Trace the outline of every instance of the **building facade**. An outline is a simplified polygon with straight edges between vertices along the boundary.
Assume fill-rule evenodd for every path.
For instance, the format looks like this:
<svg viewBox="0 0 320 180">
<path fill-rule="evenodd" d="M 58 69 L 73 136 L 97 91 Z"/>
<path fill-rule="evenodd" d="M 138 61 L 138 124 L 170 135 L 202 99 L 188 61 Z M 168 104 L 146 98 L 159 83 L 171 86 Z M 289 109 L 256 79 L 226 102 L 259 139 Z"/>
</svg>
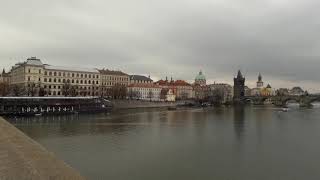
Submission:
<svg viewBox="0 0 320 180">
<path fill-rule="evenodd" d="M 149 84 L 153 83 L 153 81 L 150 77 L 150 76 L 148 77 L 140 75 L 131 75 L 129 76 L 130 80 L 130 84 Z"/>
<path fill-rule="evenodd" d="M 130 81 L 129 75 L 120 71 L 116 71 L 105 69 L 101 69 L 103 70 L 99 70 L 101 79 L 101 89 L 100 87 L 101 92 L 101 96 L 106 97 L 110 97 L 114 95 L 113 90 L 113 89 L 117 87 L 114 86 L 122 86 L 125 88 L 129 85 Z"/>
<path fill-rule="evenodd" d="M 210 90 L 209 95 L 211 97 L 215 97 L 217 95 L 221 96 L 221 103 L 228 103 L 232 102 L 233 98 L 233 89 L 231 85 L 222 83 L 216 83 L 214 84 L 208 85 Z"/>
<path fill-rule="evenodd" d="M 161 101 L 161 92 L 162 88 L 157 85 L 151 83 L 148 84 L 130 84 L 127 89 L 128 92 L 127 93 L 129 98 L 131 99 L 135 99 L 151 101 Z"/>
<path fill-rule="evenodd" d="M 5 72 L 5 69 L 3 69 L 2 73 L 0 75 L 0 83 L 5 83 L 10 84 L 10 78 L 11 80 L 10 73 Z"/>
<path fill-rule="evenodd" d="M 192 99 L 195 98 L 195 93 L 193 88 L 191 84 L 190 84 L 185 81 L 181 80 L 176 80 L 173 84 L 175 90 L 176 88 L 176 98 L 180 100 Z"/>
<path fill-rule="evenodd" d="M 70 68 L 58 66 L 53 66 L 41 63 L 41 60 L 35 57 L 31 57 L 22 63 L 18 63 L 12 67 L 11 72 L 11 79 L 10 84 L 19 87 L 23 91 L 22 94 L 30 96 L 98 96 L 100 91 L 100 75 L 99 71 L 95 69 L 79 68 Z"/>
</svg>

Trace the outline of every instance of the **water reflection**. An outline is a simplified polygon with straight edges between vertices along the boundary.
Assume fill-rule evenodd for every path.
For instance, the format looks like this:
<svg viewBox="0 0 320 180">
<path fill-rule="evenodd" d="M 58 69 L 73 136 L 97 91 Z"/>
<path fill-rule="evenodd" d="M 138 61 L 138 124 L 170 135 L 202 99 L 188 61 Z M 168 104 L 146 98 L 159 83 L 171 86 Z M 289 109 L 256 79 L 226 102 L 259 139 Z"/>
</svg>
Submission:
<svg viewBox="0 0 320 180">
<path fill-rule="evenodd" d="M 245 130 L 245 108 L 246 107 L 238 105 L 240 106 L 234 106 L 233 110 L 234 120 L 234 129 L 237 137 L 240 139 L 242 138 Z"/>
<path fill-rule="evenodd" d="M 26 118 L 12 118 L 11 122 L 34 139 L 56 154 L 89 179 L 136 180 L 146 179 L 161 180 L 165 179 L 170 180 L 181 179 L 185 180 L 204 179 L 235 179 L 239 180 L 256 179 L 262 180 L 277 179 L 285 180 L 298 179 L 313 179 L 320 176 L 318 157 L 320 146 L 316 137 L 320 137 L 319 109 L 294 109 L 287 112 L 282 112 L 275 107 L 255 106 L 243 107 L 237 106 L 228 108 L 187 109 L 174 111 L 168 111 L 164 109 L 146 109 L 119 111 L 108 114 L 89 114 L 58 116 L 50 116 Z"/>
</svg>

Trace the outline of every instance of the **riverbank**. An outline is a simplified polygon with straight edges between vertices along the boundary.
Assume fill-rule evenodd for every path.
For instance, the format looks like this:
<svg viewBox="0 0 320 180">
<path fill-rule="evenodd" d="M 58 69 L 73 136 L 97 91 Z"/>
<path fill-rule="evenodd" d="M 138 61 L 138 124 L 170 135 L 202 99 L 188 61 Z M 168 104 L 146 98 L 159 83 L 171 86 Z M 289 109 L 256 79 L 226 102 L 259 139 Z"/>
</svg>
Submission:
<svg viewBox="0 0 320 180">
<path fill-rule="evenodd" d="M 153 108 L 170 107 L 175 107 L 184 102 L 152 102 L 148 101 L 134 100 L 112 100 L 113 108 L 117 110 L 120 109 L 127 109 L 144 108 Z"/>
<path fill-rule="evenodd" d="M 42 146 L 27 136 L 19 130 L 5 120 L 0 116 L 0 179 L 28 179 L 37 180 L 58 179 L 67 180 L 72 179 L 81 180 L 85 179 L 76 171 L 68 165 L 61 160 L 56 158 L 53 153 L 49 152 Z"/>
</svg>

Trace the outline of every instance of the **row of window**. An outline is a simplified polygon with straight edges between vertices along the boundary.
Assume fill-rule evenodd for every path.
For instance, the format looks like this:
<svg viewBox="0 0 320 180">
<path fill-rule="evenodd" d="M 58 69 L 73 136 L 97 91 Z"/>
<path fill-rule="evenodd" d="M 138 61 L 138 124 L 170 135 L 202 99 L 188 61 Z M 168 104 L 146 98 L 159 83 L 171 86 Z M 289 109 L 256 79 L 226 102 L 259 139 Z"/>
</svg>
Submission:
<svg viewBox="0 0 320 180">
<path fill-rule="evenodd" d="M 67 72 L 69 73 L 61 72 L 54 72 L 48 71 L 50 72 L 45 71 L 44 74 L 44 75 L 55 76 L 71 77 L 86 78 L 97 78 L 98 80 L 99 76 L 100 75 L 88 74 L 71 73 Z M 42 70 L 38 70 L 40 71 Z M 38 72 L 40 73 L 42 72 Z"/>
<path fill-rule="evenodd" d="M 79 86 L 81 87 L 76 86 L 75 89 L 86 90 L 95 90 L 93 89 L 99 90 L 99 87 L 89 87 L 91 86 L 87 87 L 83 87 Z M 46 86 L 48 85 L 44 85 L 44 89 L 48 89 L 46 88 L 51 89 L 61 89 L 64 87 L 62 86 L 50 85 Z"/>
<path fill-rule="evenodd" d="M 99 81 L 89 80 L 77 80 L 71 79 L 73 80 L 68 79 L 50 78 L 46 79 L 48 78 L 44 78 L 44 82 L 51 82 L 58 83 L 56 82 L 61 83 L 61 82 L 64 83 L 73 83 L 80 84 L 78 83 L 83 84 L 99 84 Z M 40 82 L 40 77 L 39 80 Z"/>
<path fill-rule="evenodd" d="M 104 83 L 106 82 L 102 83 L 102 85 L 108 86 L 112 86 L 117 84 L 122 85 L 126 85 L 128 84 L 124 83 L 110 82 Z"/>
<path fill-rule="evenodd" d="M 152 81 L 140 80 L 135 80 L 132 82 L 137 83 L 152 83 Z"/>
<path fill-rule="evenodd" d="M 125 77 L 117 77 L 107 76 L 103 76 L 103 80 L 118 81 L 129 81 L 129 78 Z"/>
<path fill-rule="evenodd" d="M 97 92 L 77 92 L 76 95 L 81 96 L 97 96 L 100 94 Z M 52 95 L 54 96 L 59 95 L 57 96 L 64 95 L 63 92 L 59 91 L 54 91 L 52 92 L 50 90 L 47 94 L 50 96 Z"/>
</svg>

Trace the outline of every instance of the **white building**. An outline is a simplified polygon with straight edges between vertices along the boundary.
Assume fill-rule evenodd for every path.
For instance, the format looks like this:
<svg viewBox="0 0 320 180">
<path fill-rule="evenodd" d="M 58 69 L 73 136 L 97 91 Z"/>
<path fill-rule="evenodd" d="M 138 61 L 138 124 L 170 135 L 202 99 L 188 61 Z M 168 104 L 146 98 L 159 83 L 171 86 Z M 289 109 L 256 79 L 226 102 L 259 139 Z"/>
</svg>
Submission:
<svg viewBox="0 0 320 180">
<path fill-rule="evenodd" d="M 162 88 L 157 85 L 151 84 L 130 84 L 127 89 L 128 92 L 127 93 L 128 97 L 132 99 L 138 99 L 152 101 L 161 101 L 160 97 Z"/>
</svg>

